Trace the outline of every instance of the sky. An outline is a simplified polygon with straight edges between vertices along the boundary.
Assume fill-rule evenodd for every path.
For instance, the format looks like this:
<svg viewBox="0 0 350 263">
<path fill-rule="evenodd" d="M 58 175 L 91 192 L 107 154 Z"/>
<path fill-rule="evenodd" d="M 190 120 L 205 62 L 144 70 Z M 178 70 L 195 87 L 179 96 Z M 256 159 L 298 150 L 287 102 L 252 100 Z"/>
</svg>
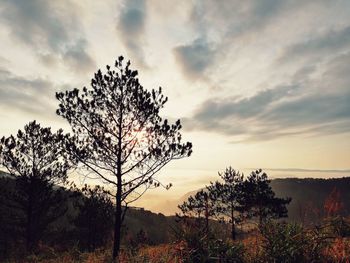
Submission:
<svg viewBox="0 0 350 263">
<path fill-rule="evenodd" d="M 52 1 L 38 0 L 0 0 L 0 136 L 14 134 L 28 122 L 35 119 L 44 125 L 69 130 L 67 122 L 55 114 L 58 104 L 55 98 L 55 92 L 88 86 L 95 71 L 111 64 L 121 55 L 130 60 L 133 68 L 138 70 L 140 82 L 147 89 L 162 87 L 169 99 L 161 115 L 172 120 L 181 119 L 183 126 L 183 139 L 193 142 L 193 155 L 189 158 L 175 161 L 163 169 L 157 178 L 165 184 L 170 182 L 174 185 L 170 190 L 158 189 L 148 193 L 136 204 L 159 212 L 165 201 L 176 200 L 188 192 L 199 188 L 218 178 L 217 172 L 231 166 L 246 173 L 255 168 L 263 168 L 272 177 L 342 177 L 350 174 L 350 0 L 250 0 L 244 1 L 204 0 L 200 1 L 140 0 L 117 1 L 69 0 Z"/>
</svg>

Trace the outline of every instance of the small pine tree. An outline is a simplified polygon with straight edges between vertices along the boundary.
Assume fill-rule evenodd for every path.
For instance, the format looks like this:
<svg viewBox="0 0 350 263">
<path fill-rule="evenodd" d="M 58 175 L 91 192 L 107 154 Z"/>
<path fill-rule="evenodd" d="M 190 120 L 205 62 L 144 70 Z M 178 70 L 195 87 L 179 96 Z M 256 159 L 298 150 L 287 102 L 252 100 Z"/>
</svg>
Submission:
<svg viewBox="0 0 350 263">
<path fill-rule="evenodd" d="M 212 199 L 207 189 L 202 190 L 198 191 L 194 196 L 190 196 L 187 201 L 177 207 L 182 211 L 182 215 L 177 215 L 179 216 L 196 218 L 199 225 L 201 227 L 204 220 L 204 230 L 207 234 L 209 231 L 209 219 L 215 217 L 217 214 L 216 200 Z"/>
<path fill-rule="evenodd" d="M 0 144 L 0 164 L 6 168 L 8 172 L 15 180 L 16 185 L 15 190 L 8 196 L 10 205 L 17 211 L 16 216 L 13 221 L 24 234 L 25 243 L 27 252 L 31 252 L 36 248 L 39 241 L 43 236 L 49 225 L 62 216 L 66 210 L 64 203 L 64 190 L 57 185 L 66 183 L 67 175 L 67 171 L 70 166 L 70 162 L 64 146 L 69 135 L 64 135 L 62 129 L 53 134 L 50 128 L 43 128 L 34 121 L 24 127 L 24 131 L 19 130 L 16 136 L 2 137 Z"/>
<path fill-rule="evenodd" d="M 224 220 L 227 219 L 231 226 L 231 237 L 234 241 L 236 237 L 236 224 L 240 222 L 240 212 L 242 208 L 240 201 L 242 193 L 243 176 L 240 172 L 235 170 L 231 167 L 228 167 L 223 173 L 219 173 L 222 182 L 216 181 L 215 183 L 211 183 L 207 188 L 212 200 L 216 200 L 217 214 L 223 216 Z"/>
<path fill-rule="evenodd" d="M 242 210 L 248 218 L 257 217 L 260 225 L 265 219 L 270 218 L 279 218 L 288 216 L 288 211 L 286 206 L 291 202 L 291 198 L 280 198 L 276 197 L 270 185 L 270 181 L 265 173 L 261 169 L 253 171 L 243 183 L 242 186 L 242 196 L 240 202 L 242 205 Z"/>
<path fill-rule="evenodd" d="M 79 242 L 82 248 L 91 251 L 95 250 L 97 248 L 104 246 L 111 237 L 113 226 L 113 219 L 114 213 L 113 204 L 107 192 L 103 187 L 97 186 L 93 188 L 85 185 L 81 191 L 83 195 L 81 200 L 77 201 L 76 206 L 79 211 L 79 213 L 74 222 L 78 230 L 78 236 Z"/>
</svg>

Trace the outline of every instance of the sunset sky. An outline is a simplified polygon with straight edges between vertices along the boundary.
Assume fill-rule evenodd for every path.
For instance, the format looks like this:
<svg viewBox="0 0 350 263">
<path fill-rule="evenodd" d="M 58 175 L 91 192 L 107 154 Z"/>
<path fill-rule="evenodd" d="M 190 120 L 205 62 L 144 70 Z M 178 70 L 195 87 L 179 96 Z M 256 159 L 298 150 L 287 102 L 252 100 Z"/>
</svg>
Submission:
<svg viewBox="0 0 350 263">
<path fill-rule="evenodd" d="M 161 115 L 172 120 L 181 119 L 183 124 L 183 138 L 193 143 L 193 155 L 189 158 L 173 162 L 159 173 L 158 177 L 164 184 L 172 182 L 174 186 L 168 191 L 159 189 L 148 193 L 138 205 L 157 210 L 161 202 L 177 199 L 217 178 L 217 172 L 230 165 L 247 173 L 252 169 L 263 168 L 273 177 L 341 177 L 350 175 L 350 0 L 300 0 L 204 1 L 134 0 L 124 1 L 62 0 L 58 1 L 32 0 L 0 0 L 0 136 L 14 134 L 28 122 L 35 119 L 44 125 L 69 130 L 69 126 L 63 118 L 54 115 L 58 104 L 54 96 L 56 91 L 78 88 L 89 85 L 94 72 L 108 64 L 113 65 L 116 58 L 121 55 L 131 60 L 132 67 L 139 71 L 140 83 L 147 89 L 162 87 L 169 100 Z"/>
</svg>

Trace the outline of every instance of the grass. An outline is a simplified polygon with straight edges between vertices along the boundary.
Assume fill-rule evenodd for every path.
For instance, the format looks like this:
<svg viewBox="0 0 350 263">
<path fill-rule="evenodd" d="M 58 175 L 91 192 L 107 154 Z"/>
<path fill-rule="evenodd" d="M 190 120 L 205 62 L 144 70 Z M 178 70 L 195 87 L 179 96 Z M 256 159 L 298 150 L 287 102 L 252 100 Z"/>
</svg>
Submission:
<svg viewBox="0 0 350 263">
<path fill-rule="evenodd" d="M 185 242 L 179 242 L 181 243 L 170 244 L 166 244 L 155 246 L 145 246 L 140 248 L 136 251 L 132 252 L 132 250 L 123 250 L 120 256 L 120 263 L 184 263 L 188 255 L 188 251 Z M 43 247 L 38 256 L 33 255 L 26 258 L 25 262 L 32 263 L 42 262 L 43 263 L 64 263 L 68 262 L 75 263 L 98 263 L 111 262 L 111 253 L 110 249 L 99 249 L 92 252 L 82 252 L 74 248 L 69 251 L 63 252 L 56 252 L 53 248 Z M 337 237 L 329 242 L 329 244 L 322 252 L 322 257 L 326 260 L 323 262 L 339 262 L 350 263 L 350 238 L 345 238 Z M 262 250 L 263 238 L 258 234 L 254 234 L 241 241 L 245 249 L 244 262 L 263 262 L 261 258 L 263 252 Z M 24 262 L 15 260 L 7 262 Z M 221 261 L 212 261 L 216 263 Z"/>
</svg>

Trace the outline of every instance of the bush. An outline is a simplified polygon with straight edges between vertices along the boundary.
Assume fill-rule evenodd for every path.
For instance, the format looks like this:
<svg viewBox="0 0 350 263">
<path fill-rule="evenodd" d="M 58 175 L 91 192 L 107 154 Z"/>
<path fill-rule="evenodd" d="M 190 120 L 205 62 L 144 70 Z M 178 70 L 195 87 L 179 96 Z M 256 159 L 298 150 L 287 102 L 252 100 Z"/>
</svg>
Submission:
<svg viewBox="0 0 350 263">
<path fill-rule="evenodd" d="M 209 243 L 209 247 L 208 251 L 210 262 L 234 263 L 240 263 L 245 261 L 243 260 L 245 251 L 244 247 L 242 243 L 229 241 L 225 241 L 218 239 L 217 240 L 213 240 Z"/>
<path fill-rule="evenodd" d="M 187 218 L 183 221 L 182 221 L 177 229 L 176 234 L 178 240 L 183 241 L 185 245 L 184 262 L 192 263 L 193 262 L 204 263 L 217 262 L 230 263 L 243 262 L 244 251 L 244 246 L 240 243 L 232 241 L 228 239 L 222 239 L 218 237 L 219 232 L 218 229 L 212 228 L 209 230 L 197 226 L 195 220 Z"/>
<path fill-rule="evenodd" d="M 339 237 L 350 237 L 350 220 L 340 216 L 336 216 L 336 217 L 327 218 L 324 223 L 328 226 L 327 230 L 331 233 L 329 234 Z"/>
<path fill-rule="evenodd" d="M 270 221 L 260 226 L 259 229 L 263 239 L 262 249 L 263 249 L 262 261 L 267 262 L 319 262 L 322 257 L 322 250 L 326 244 L 326 238 L 323 233 L 315 229 L 312 231 L 305 230 L 300 224 L 292 223 L 279 223 Z"/>
</svg>

